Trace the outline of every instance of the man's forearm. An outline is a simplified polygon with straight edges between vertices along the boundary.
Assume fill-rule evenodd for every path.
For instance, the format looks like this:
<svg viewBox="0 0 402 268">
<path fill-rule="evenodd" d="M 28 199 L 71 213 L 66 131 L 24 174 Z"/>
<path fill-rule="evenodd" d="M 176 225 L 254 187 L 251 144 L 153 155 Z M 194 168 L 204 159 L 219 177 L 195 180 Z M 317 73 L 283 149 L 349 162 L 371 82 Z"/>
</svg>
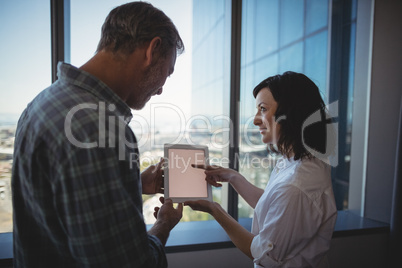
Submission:
<svg viewBox="0 0 402 268">
<path fill-rule="evenodd" d="M 164 245 L 166 245 L 167 240 L 169 236 L 171 230 L 168 226 L 168 225 L 160 221 L 156 221 L 152 228 L 148 231 L 148 234 L 156 236 L 161 242 Z"/>
</svg>

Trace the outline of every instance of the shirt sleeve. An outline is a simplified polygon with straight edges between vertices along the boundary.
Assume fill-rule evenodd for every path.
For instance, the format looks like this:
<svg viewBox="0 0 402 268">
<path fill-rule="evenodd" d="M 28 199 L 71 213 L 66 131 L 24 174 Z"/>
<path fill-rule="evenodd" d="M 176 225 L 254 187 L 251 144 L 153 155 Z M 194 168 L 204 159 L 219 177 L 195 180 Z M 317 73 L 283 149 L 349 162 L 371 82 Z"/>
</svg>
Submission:
<svg viewBox="0 0 402 268">
<path fill-rule="evenodd" d="M 309 242 L 319 228 L 321 215 L 307 195 L 298 188 L 292 185 L 278 186 L 264 204 L 264 209 L 262 215 L 257 215 L 263 223 L 259 233 L 254 238 L 251 245 L 251 252 L 254 258 L 254 262 L 263 267 L 281 267 L 288 260 L 292 258 L 302 250 Z"/>
<path fill-rule="evenodd" d="M 68 154 L 68 158 L 61 167 L 56 167 L 57 179 L 53 184 L 56 210 L 65 234 L 71 257 L 83 266 L 98 267 L 167 267 L 167 263 L 163 245 L 157 237 L 148 235 L 143 219 L 140 175 L 137 167 L 127 160 L 118 160 L 115 148 L 102 148 L 85 149 L 75 148 Z"/>
</svg>

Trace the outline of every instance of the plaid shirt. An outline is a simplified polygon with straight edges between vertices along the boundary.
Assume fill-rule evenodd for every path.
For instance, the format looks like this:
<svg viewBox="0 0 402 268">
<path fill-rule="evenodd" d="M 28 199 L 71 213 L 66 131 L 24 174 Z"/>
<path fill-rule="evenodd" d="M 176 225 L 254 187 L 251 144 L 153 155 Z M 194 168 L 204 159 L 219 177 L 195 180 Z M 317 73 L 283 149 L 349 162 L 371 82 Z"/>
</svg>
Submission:
<svg viewBox="0 0 402 268">
<path fill-rule="evenodd" d="M 126 124 L 133 118 L 130 109 L 114 92 L 98 79 L 68 64 L 58 63 L 58 81 L 42 92 L 29 104 L 19 120 L 15 142 L 12 182 L 14 215 L 14 267 L 167 267 L 163 244 L 155 237 L 147 234 L 142 212 L 142 190 L 139 169 L 139 155 L 134 134 Z"/>
</svg>

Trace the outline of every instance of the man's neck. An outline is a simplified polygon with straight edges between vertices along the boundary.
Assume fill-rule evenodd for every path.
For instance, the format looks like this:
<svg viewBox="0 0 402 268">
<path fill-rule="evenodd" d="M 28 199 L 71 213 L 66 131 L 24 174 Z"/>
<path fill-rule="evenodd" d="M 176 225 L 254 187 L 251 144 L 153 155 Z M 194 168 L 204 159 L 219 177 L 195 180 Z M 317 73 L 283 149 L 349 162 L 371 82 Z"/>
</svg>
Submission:
<svg viewBox="0 0 402 268">
<path fill-rule="evenodd" d="M 128 86 L 127 75 L 128 61 L 125 59 L 119 58 L 110 52 L 100 51 L 92 57 L 92 58 L 79 68 L 80 69 L 87 72 L 96 77 L 103 82 L 113 91 L 124 101 L 126 101 L 128 94 L 129 87 Z"/>
</svg>

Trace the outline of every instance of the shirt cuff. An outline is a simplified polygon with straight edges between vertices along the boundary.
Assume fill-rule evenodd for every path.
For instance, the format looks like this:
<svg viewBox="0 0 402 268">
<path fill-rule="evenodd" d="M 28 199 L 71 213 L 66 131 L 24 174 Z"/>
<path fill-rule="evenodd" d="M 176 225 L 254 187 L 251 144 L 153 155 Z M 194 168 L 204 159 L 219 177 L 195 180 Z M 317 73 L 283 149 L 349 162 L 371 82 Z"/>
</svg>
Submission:
<svg viewBox="0 0 402 268">
<path fill-rule="evenodd" d="M 167 267 L 167 260 L 164 246 L 163 245 L 159 239 L 159 238 L 153 235 L 148 235 L 149 241 L 150 241 L 150 245 L 152 249 L 154 258 L 156 262 L 157 263 L 155 267 L 159 267 L 163 268 Z"/>
<path fill-rule="evenodd" d="M 250 249 L 252 255 L 254 259 L 253 262 L 258 265 L 264 267 L 280 267 L 281 263 L 276 261 L 271 258 L 268 254 L 274 247 L 274 245 L 270 240 L 266 240 L 262 241 L 260 236 L 258 235 L 253 238 Z"/>
</svg>

